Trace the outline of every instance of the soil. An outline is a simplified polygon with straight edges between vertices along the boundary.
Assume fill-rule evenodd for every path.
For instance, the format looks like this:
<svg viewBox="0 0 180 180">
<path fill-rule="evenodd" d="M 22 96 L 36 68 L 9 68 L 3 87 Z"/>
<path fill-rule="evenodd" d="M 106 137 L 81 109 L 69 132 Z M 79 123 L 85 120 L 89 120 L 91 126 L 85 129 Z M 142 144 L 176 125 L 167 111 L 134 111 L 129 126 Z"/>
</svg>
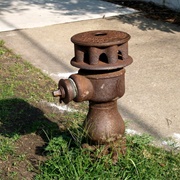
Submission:
<svg viewBox="0 0 180 180">
<path fill-rule="evenodd" d="M 3 174 L 1 174 L 1 178 L 5 180 L 7 179 L 11 179 L 10 177 L 12 177 L 12 179 L 22 179 L 24 178 L 27 180 L 32 180 L 36 173 L 38 173 L 38 165 L 46 160 L 46 157 L 41 155 L 38 155 L 37 152 L 37 147 L 40 147 L 44 145 L 44 143 L 43 139 L 35 134 L 28 134 L 26 135 L 21 136 L 15 144 L 16 150 L 16 155 L 10 156 L 8 157 L 8 161 L 0 161 L 1 167 L 1 171 L 3 171 Z M 13 176 L 13 172 L 14 172 L 17 174 L 13 177 Z M 18 161 L 16 160 L 19 159 Z"/>
<path fill-rule="evenodd" d="M 38 71 L 33 71 L 29 70 L 22 59 L 15 55 L 10 51 L 5 48 L 0 46 L 0 72 L 1 76 L 0 80 L 0 84 L 6 86 L 11 85 L 12 83 L 13 88 L 18 81 L 18 86 L 16 87 L 14 95 L 10 94 L 6 96 L 9 98 L 4 98 L 0 99 L 0 137 L 8 138 L 12 138 L 15 134 L 19 134 L 19 139 L 13 144 L 14 152 L 8 152 L 4 159 L 0 157 L 0 179 L 5 180 L 16 180 L 22 179 L 31 180 L 39 171 L 39 165 L 45 161 L 48 158 L 45 153 L 45 148 L 48 142 L 48 137 L 47 139 L 46 134 L 52 137 L 58 136 L 63 130 L 62 119 L 62 115 L 65 113 L 56 109 L 58 108 L 54 108 L 44 101 L 40 101 L 35 103 L 31 103 L 25 100 L 29 95 L 31 91 L 36 93 L 40 88 L 44 92 L 51 93 L 51 88 L 57 88 L 54 82 L 48 78 L 46 78 Z M 23 71 L 19 73 L 20 69 L 16 73 L 16 67 L 21 69 Z M 53 113 L 53 117 L 49 118 L 47 115 Z M 36 83 L 33 88 L 34 80 L 36 80 Z M 58 99 L 53 102 L 57 103 Z M 44 99 L 43 96 L 39 98 Z M 6 93 L 8 94 L 8 89 Z"/>
</svg>

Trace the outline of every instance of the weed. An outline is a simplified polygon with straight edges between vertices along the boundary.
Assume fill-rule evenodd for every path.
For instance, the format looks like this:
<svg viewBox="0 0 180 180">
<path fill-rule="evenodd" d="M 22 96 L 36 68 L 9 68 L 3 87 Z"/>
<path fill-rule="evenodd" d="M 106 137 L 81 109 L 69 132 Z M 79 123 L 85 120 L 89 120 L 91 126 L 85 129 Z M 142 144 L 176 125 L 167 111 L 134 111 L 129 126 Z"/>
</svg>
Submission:
<svg viewBox="0 0 180 180">
<path fill-rule="evenodd" d="M 17 173 L 18 172 L 13 172 L 15 171 L 11 172 L 10 171 L 9 176 L 12 178 L 16 177 Z"/>
<path fill-rule="evenodd" d="M 0 56 L 4 54 L 5 54 L 6 50 L 3 48 L 4 42 L 5 41 L 0 40 Z"/>
<path fill-rule="evenodd" d="M 0 159 L 3 160 L 7 160 L 9 154 L 10 155 L 14 154 L 14 146 L 13 146 L 15 141 L 18 139 L 18 135 L 14 135 L 12 138 L 4 137 L 1 135 L 0 136 Z"/>
<path fill-rule="evenodd" d="M 179 179 L 180 177 L 179 170 L 180 158 L 180 154 L 173 154 L 162 149 L 154 147 L 150 145 L 151 137 L 144 135 L 142 136 L 138 135 L 135 136 L 127 136 L 127 152 L 125 156 L 121 156 L 118 161 L 116 165 L 113 164 L 110 155 L 105 155 L 100 158 L 94 158 L 99 156 L 97 155 L 92 157 L 90 151 L 83 149 L 79 146 L 72 146 L 72 141 L 76 141 L 78 138 L 73 138 L 73 139 L 61 136 L 60 137 L 51 139 L 46 149 L 48 151 L 51 158 L 48 160 L 40 167 L 41 173 L 36 176 L 36 179 L 90 179 L 138 179 Z M 81 131 L 77 132 L 77 129 L 71 129 L 70 134 L 76 137 L 83 133 Z"/>
<path fill-rule="evenodd" d="M 5 43 L 3 40 L 0 40 L 0 47 L 3 47 Z"/>
</svg>

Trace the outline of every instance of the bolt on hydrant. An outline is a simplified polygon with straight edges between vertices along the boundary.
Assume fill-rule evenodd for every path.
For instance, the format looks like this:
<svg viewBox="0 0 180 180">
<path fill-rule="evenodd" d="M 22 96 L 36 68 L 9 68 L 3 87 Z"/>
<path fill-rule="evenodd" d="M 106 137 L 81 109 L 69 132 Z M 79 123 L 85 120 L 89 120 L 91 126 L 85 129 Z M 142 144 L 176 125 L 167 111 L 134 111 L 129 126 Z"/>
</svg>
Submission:
<svg viewBox="0 0 180 180">
<path fill-rule="evenodd" d="M 125 71 L 124 67 L 132 63 L 132 58 L 128 54 L 128 40 L 130 39 L 130 35 L 124 32 L 111 30 L 99 30 L 97 31 L 90 31 L 77 34 L 72 37 L 71 40 L 74 44 L 75 50 L 75 57 L 71 61 L 72 66 L 80 68 L 77 74 L 73 74 L 67 79 L 60 79 L 58 86 L 58 90 L 53 92 L 53 96 L 60 96 L 60 102 L 62 101 L 66 104 L 73 100 L 76 102 L 89 101 L 89 110 L 84 124 L 84 128 L 87 133 L 88 143 L 91 145 L 107 145 L 108 149 L 116 149 L 113 153 L 117 154 L 119 153 L 124 153 L 125 149 L 125 137 L 124 139 L 125 126 L 121 116 L 118 111 L 117 104 L 117 100 L 125 94 Z"/>
</svg>

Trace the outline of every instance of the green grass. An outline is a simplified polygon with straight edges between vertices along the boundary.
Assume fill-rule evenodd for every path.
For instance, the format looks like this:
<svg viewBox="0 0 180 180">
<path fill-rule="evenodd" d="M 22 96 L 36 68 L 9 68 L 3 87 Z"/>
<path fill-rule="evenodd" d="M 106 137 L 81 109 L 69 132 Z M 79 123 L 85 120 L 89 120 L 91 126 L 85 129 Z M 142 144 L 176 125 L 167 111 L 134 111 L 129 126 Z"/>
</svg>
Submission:
<svg viewBox="0 0 180 180">
<path fill-rule="evenodd" d="M 6 52 L 3 47 L 2 49 L 3 44 L 4 46 L 4 41 L 2 40 L 0 40 L 0 55 L 2 55 Z"/>
<path fill-rule="evenodd" d="M 82 126 L 85 117 L 87 105 L 81 104 L 75 107 L 80 110 L 77 112 L 69 112 L 61 113 L 53 112 L 47 108 L 39 107 L 39 101 L 55 102 L 55 100 L 51 95 L 52 88 L 56 88 L 56 84 L 39 70 L 34 67 L 4 47 L 4 42 L 0 40 L 0 72 L 1 76 L 0 81 L 0 176 L 3 179 L 26 179 L 27 176 L 33 175 L 35 180 L 64 180 L 68 179 L 77 180 L 95 179 L 102 180 L 108 179 L 117 180 L 121 179 L 124 180 L 176 180 L 180 179 L 180 156 L 179 152 L 169 151 L 150 145 L 151 139 L 149 136 L 132 136 L 126 135 L 127 141 L 127 151 L 125 156 L 120 155 L 116 165 L 111 158 L 111 154 L 102 156 L 103 147 L 93 151 L 90 149 L 83 149 L 81 146 L 84 141 L 84 134 Z M 17 155 L 17 147 L 25 135 L 30 135 L 43 138 L 44 143 L 44 147 L 41 147 L 40 156 L 46 158 L 45 162 L 37 159 L 36 163 L 32 162 L 28 157 L 33 155 L 28 153 L 28 147 L 21 153 Z M 32 143 L 36 143 L 36 138 L 33 138 Z M 26 175 L 20 174 L 26 170 Z M 34 155 L 37 156 L 36 151 Z"/>
<path fill-rule="evenodd" d="M 99 159 L 99 155 L 101 151 L 99 148 L 99 151 L 93 152 L 93 157 L 91 151 L 86 149 L 82 149 L 79 140 L 76 144 L 76 139 L 73 139 L 73 143 L 71 136 L 61 136 L 50 139 L 49 143 L 46 149 L 49 159 L 40 167 L 41 173 L 37 175 L 35 179 L 39 180 L 44 179 L 73 179 L 77 180 L 92 179 L 117 179 L 115 180 L 124 179 L 132 179 L 136 180 L 153 179 L 163 180 L 165 179 L 172 180 L 180 178 L 180 153 L 169 152 L 159 148 L 150 145 L 151 139 L 148 135 L 138 136 L 140 135 L 131 136 L 127 135 L 127 151 L 125 156 L 120 155 L 118 162 L 115 165 L 111 159 L 111 155 L 105 155 Z M 76 133 L 80 140 L 82 140 L 81 136 L 78 136 L 83 132 L 80 125 L 78 134 L 76 128 Z M 70 134 L 74 134 L 74 132 L 68 132 Z M 69 130 L 73 131 L 73 129 Z"/>
<path fill-rule="evenodd" d="M 8 159 L 8 155 L 11 154 L 15 153 L 14 152 L 14 148 L 13 146 L 14 142 L 20 137 L 16 134 L 14 136 L 10 138 L 6 137 L 4 137 L 0 135 L 0 158 L 1 160 L 5 160 Z"/>
</svg>

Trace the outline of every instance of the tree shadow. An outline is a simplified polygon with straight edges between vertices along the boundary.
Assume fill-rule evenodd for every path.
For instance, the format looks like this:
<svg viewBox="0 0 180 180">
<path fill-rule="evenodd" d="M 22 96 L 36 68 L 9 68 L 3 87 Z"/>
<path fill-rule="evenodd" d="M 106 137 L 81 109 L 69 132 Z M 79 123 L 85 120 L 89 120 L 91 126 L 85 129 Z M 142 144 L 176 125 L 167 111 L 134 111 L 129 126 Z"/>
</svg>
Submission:
<svg viewBox="0 0 180 180">
<path fill-rule="evenodd" d="M 29 7 L 37 6 L 41 9 L 41 8 L 44 9 L 51 10 L 52 13 L 60 13 L 60 12 L 57 11 L 60 10 L 62 14 L 69 15 L 84 15 L 88 13 L 97 14 L 97 13 L 101 13 L 109 11 L 114 10 L 114 6 L 111 7 L 106 5 L 107 6 L 103 5 L 106 4 L 102 1 L 98 1 L 80 0 L 27 0 L 23 2 L 21 1 L 11 0 L 7 0 L 3 2 L 1 2 L 0 11 L 1 9 L 1 15 L 3 12 L 7 12 L 11 13 L 16 12 L 22 11 L 20 12 L 27 11 L 31 8 Z M 29 9 L 25 9 L 21 8 L 25 5 L 30 8 Z"/>
<path fill-rule="evenodd" d="M 120 20 L 125 24 L 130 24 L 137 27 L 141 30 L 145 31 L 150 30 L 159 30 L 161 31 L 173 33 L 174 31 L 176 32 L 180 32 L 180 12 L 175 12 L 177 11 L 167 8 L 169 7 L 159 5 L 155 3 L 151 2 L 147 2 L 139 0 L 133 0 L 135 1 L 127 0 L 102 0 L 104 1 L 113 3 L 135 9 L 138 11 L 132 15 L 120 16 L 117 18 Z"/>
<path fill-rule="evenodd" d="M 118 14 L 122 14 L 127 13 L 128 9 L 124 10 L 125 6 L 122 6 L 124 1 L 108 0 L 99 1 L 77 0 L 40 0 L 42 1 L 36 0 L 30 0 L 22 1 L 9 0 L 1 2 L 0 7 L 0 14 L 3 14 L 4 11 L 10 13 L 27 11 L 31 8 L 36 6 L 40 9 L 45 9 L 49 11 L 58 15 L 62 15 L 62 17 L 67 16 L 71 16 L 72 19 L 77 20 L 79 15 L 84 16 L 89 16 L 92 14 L 104 14 L 111 12 Z M 151 30 L 158 30 L 172 33 L 175 31 L 180 33 L 180 29 L 178 25 L 175 25 L 164 22 L 165 21 L 154 20 L 150 18 L 156 16 L 157 20 L 161 13 L 161 19 L 166 16 L 169 18 L 172 11 L 167 8 L 162 7 L 156 5 L 152 3 L 138 1 L 136 2 L 127 1 L 130 7 L 141 8 L 140 12 L 144 12 L 141 16 L 140 13 L 138 13 L 131 15 L 125 15 L 117 17 L 125 24 L 130 24 L 136 26 L 140 29 L 144 31 Z M 104 3 L 108 3 L 110 1 L 112 6 L 105 5 Z M 116 10 L 114 9 L 117 4 Z M 158 9 L 160 12 L 157 13 Z M 145 10 L 143 11 L 143 6 Z M 163 17 L 163 12 L 165 14 Z M 3 18 L 1 18 L 3 23 Z"/>
<path fill-rule="evenodd" d="M 170 33 L 179 32 L 180 32 L 180 26 L 178 25 L 173 24 L 166 22 L 161 21 L 159 20 L 155 20 L 148 18 L 146 18 L 144 14 L 138 13 L 134 14 L 132 14 L 124 16 L 118 16 L 117 19 L 118 19 L 125 24 L 130 24 L 137 27 L 141 30 L 144 31 L 153 30 L 157 30 Z"/>
</svg>

